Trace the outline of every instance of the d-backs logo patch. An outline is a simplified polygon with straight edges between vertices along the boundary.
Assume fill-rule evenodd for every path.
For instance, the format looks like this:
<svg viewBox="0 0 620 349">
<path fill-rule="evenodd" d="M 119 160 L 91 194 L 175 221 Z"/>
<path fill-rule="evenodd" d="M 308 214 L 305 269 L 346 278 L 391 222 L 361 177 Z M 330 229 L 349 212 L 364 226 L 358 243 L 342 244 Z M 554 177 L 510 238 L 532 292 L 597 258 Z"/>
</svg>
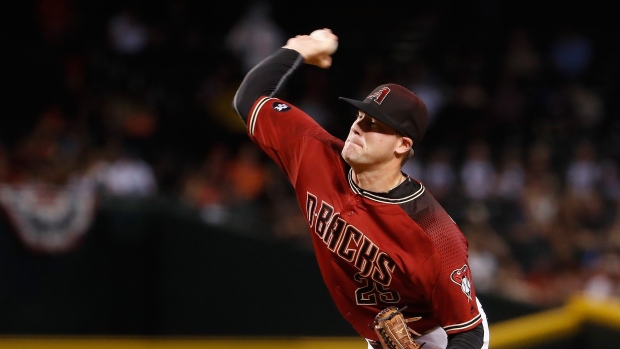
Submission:
<svg viewBox="0 0 620 349">
<path fill-rule="evenodd" d="M 463 293 L 467 296 L 469 300 L 472 300 L 471 293 L 471 274 L 467 265 L 463 265 L 460 269 L 456 269 L 451 273 L 450 277 L 452 281 L 460 286 Z"/>
<path fill-rule="evenodd" d="M 391 91 L 389 87 L 385 86 L 386 87 L 383 87 L 377 91 L 372 93 L 365 98 L 370 99 L 372 100 L 378 104 L 381 104 L 385 98 L 389 93 Z"/>
<path fill-rule="evenodd" d="M 275 102 L 272 104 L 272 108 L 277 111 L 280 112 L 285 112 L 292 109 L 291 108 L 291 107 L 284 103 L 280 102 Z"/>
</svg>

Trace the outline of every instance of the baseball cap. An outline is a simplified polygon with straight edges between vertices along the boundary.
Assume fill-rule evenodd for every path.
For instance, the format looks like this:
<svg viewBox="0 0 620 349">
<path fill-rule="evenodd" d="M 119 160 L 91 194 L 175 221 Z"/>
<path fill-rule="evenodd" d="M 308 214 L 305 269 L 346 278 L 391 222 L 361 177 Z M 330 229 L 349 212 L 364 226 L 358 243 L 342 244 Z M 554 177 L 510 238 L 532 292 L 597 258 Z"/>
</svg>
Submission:
<svg viewBox="0 0 620 349">
<path fill-rule="evenodd" d="M 377 87 L 362 101 L 341 97 L 338 98 L 389 126 L 401 134 L 412 139 L 415 145 L 419 144 L 423 138 L 428 126 L 428 111 L 423 101 L 414 93 L 408 89 L 400 85 L 392 83 L 388 83 Z"/>
</svg>

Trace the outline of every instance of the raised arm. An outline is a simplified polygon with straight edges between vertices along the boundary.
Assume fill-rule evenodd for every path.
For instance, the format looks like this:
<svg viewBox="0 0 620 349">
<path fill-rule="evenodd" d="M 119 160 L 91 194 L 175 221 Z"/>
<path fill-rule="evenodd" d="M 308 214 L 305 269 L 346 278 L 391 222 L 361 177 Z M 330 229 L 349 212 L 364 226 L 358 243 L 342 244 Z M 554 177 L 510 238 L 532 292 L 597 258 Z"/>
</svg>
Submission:
<svg viewBox="0 0 620 349">
<path fill-rule="evenodd" d="M 239 116 L 246 122 L 252 106 L 256 100 L 262 96 L 277 97 L 293 73 L 304 63 L 314 65 L 326 69 L 332 65 L 332 55 L 337 47 L 338 38 L 328 29 L 321 29 L 309 35 L 299 35 L 289 39 L 286 44 L 261 62 L 248 72 L 237 90 L 233 100 L 233 106 Z"/>
</svg>

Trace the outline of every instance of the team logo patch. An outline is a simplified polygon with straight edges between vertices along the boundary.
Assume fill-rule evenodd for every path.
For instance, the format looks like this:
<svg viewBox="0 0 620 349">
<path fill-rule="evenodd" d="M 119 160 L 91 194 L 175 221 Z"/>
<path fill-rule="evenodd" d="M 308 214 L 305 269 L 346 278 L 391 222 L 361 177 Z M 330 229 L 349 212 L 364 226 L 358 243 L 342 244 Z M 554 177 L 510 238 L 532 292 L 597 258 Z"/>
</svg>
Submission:
<svg viewBox="0 0 620 349">
<path fill-rule="evenodd" d="M 460 286 L 463 293 L 467 296 L 469 300 L 472 300 L 471 295 L 471 274 L 467 265 L 463 265 L 460 269 L 456 269 L 451 273 L 450 277 L 452 281 Z"/>
<path fill-rule="evenodd" d="M 284 103 L 280 102 L 275 102 L 272 104 L 272 108 L 277 111 L 280 112 L 285 112 L 291 109 L 291 107 Z"/>
<path fill-rule="evenodd" d="M 380 105 L 386 97 L 390 92 L 390 88 L 386 86 L 375 92 L 366 97 L 368 99 L 370 99 Z"/>
</svg>

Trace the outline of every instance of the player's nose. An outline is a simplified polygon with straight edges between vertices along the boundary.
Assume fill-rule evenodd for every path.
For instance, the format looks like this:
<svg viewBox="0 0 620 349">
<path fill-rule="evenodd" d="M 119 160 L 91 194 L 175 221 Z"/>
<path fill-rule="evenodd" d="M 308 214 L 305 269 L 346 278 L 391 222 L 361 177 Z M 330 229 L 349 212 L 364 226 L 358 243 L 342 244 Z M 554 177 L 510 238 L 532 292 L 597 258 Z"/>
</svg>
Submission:
<svg viewBox="0 0 620 349">
<path fill-rule="evenodd" d="M 360 125 L 360 119 L 359 118 L 355 120 L 351 126 L 351 132 L 360 135 L 363 131 Z"/>
</svg>

